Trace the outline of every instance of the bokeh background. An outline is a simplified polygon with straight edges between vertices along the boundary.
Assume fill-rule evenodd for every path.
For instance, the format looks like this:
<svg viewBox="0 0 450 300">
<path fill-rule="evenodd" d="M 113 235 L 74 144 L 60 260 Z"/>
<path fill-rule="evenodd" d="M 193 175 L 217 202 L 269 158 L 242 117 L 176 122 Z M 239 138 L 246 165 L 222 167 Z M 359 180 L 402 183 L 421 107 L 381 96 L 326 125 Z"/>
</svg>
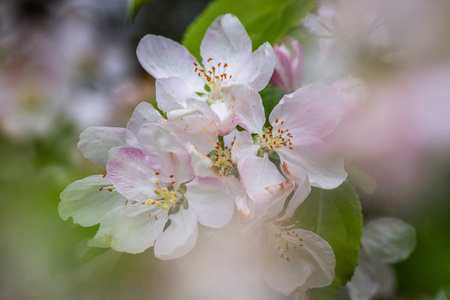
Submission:
<svg viewBox="0 0 450 300">
<path fill-rule="evenodd" d="M 58 214 L 59 193 L 71 182 L 104 171 L 82 157 L 76 146 L 79 134 L 88 126 L 125 126 L 135 106 L 141 101 L 154 101 L 154 81 L 139 65 L 134 51 L 141 37 L 149 33 L 162 35 L 180 42 L 189 25 L 200 15 L 211 0 L 155 0 L 143 5 L 133 18 L 127 0 L 0 0 L 0 299 L 170 299 L 171 282 L 157 280 L 174 267 L 173 262 L 162 262 L 154 259 L 150 250 L 138 255 L 130 255 L 102 249 L 91 249 L 85 244 L 96 233 L 97 227 L 85 228 L 61 219 Z M 345 70 L 377 87 L 371 95 L 380 105 L 371 105 L 353 121 L 361 131 L 343 129 L 338 148 L 354 155 L 352 163 L 358 167 L 351 178 L 360 196 L 365 220 L 383 216 L 397 217 L 413 225 L 417 232 L 417 247 L 409 259 L 394 266 L 397 276 L 396 296 L 381 299 L 433 299 L 440 290 L 448 291 L 450 284 L 450 118 L 450 35 L 450 10 L 447 1 L 436 1 L 432 4 L 415 0 L 410 2 L 400 1 L 380 1 L 375 7 L 383 16 L 391 35 L 388 40 L 381 35 L 369 44 L 363 42 L 359 17 L 364 16 L 350 9 L 340 11 L 341 24 L 338 18 L 331 23 L 341 29 L 332 32 L 337 39 L 344 37 L 345 48 L 333 45 L 328 48 L 332 55 L 323 56 L 320 43 L 313 37 L 314 29 L 305 29 L 299 22 L 288 33 L 302 42 L 305 58 L 303 84 L 313 81 L 331 82 L 335 61 L 346 61 Z M 264 95 L 282 95 L 282 91 L 268 86 Z M 420 140 L 408 138 L 411 131 L 423 133 Z M 275 103 L 265 103 L 269 109 Z"/>
</svg>

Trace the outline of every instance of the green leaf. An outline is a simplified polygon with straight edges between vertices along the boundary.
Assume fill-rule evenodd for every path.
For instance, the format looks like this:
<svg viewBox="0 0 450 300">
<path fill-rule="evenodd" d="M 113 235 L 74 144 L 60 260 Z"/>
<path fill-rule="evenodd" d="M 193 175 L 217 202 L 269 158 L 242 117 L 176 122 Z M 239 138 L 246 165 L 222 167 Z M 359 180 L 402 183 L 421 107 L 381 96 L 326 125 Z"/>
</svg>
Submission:
<svg viewBox="0 0 450 300">
<path fill-rule="evenodd" d="M 151 1 L 152 0 L 128 0 L 127 17 L 128 20 L 131 21 L 134 19 L 138 12 L 141 7 Z"/>
<path fill-rule="evenodd" d="M 207 29 L 218 16 L 230 13 L 237 16 L 246 29 L 251 39 L 254 49 L 256 49 L 262 44 L 267 41 L 273 45 L 281 37 L 290 29 L 294 27 L 300 23 L 308 12 L 314 5 L 314 0 L 217 0 L 212 2 L 188 29 L 184 36 L 183 43 L 190 52 L 200 60 L 199 47 Z"/>
<path fill-rule="evenodd" d="M 263 103 L 265 111 L 265 115 L 267 122 L 264 126 L 271 126 L 268 122 L 268 118 L 270 114 L 273 109 L 279 102 L 285 94 L 286 93 L 285 91 L 274 86 L 270 84 L 263 89 L 260 93 Z"/>
<path fill-rule="evenodd" d="M 362 232 L 362 219 L 361 206 L 357 195 L 350 184 L 345 183 L 336 189 L 332 190 L 325 190 L 314 188 L 309 196 L 300 206 L 294 216 L 296 220 L 300 220 L 300 227 L 314 232 L 320 236 L 329 243 L 335 253 L 336 261 L 336 275 L 334 281 L 330 286 L 323 288 L 310 290 L 311 299 L 330 299 L 335 295 L 339 287 L 350 280 L 358 263 L 358 257 Z"/>
</svg>

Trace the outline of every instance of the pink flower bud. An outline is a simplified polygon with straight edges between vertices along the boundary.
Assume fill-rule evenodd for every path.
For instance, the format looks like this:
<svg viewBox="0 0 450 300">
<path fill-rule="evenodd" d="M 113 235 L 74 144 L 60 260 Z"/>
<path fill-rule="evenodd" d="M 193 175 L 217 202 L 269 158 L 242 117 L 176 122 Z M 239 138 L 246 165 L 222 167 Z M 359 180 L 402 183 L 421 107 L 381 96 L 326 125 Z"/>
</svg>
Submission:
<svg viewBox="0 0 450 300">
<path fill-rule="evenodd" d="M 277 87 L 289 92 L 294 91 L 301 78 L 303 69 L 303 54 L 300 42 L 290 37 L 287 36 L 282 39 L 280 44 L 275 46 L 274 50 L 276 58 L 276 64 L 274 72 L 270 81 L 270 83 Z"/>
</svg>

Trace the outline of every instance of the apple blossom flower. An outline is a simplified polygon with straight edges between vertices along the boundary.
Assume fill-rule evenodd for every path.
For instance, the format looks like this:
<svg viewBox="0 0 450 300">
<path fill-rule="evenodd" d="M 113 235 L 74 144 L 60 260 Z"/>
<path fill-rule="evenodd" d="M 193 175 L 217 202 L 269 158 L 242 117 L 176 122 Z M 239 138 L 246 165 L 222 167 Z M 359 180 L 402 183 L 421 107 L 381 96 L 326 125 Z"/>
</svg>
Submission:
<svg viewBox="0 0 450 300">
<path fill-rule="evenodd" d="M 83 207 L 89 204 L 86 199 L 73 192 L 87 184 L 91 184 L 91 180 L 86 180 L 72 184 L 61 194 L 62 201 L 60 205 L 63 217 L 73 216 L 76 222 L 81 206 L 83 211 L 94 210 L 95 220 L 82 223 L 92 225 L 98 223 L 98 217 L 102 215 L 99 231 L 90 244 L 91 246 L 110 247 L 118 251 L 139 253 L 154 245 L 155 256 L 161 259 L 172 259 L 184 255 L 194 247 L 197 239 L 197 223 L 214 228 L 219 228 L 227 224 L 233 215 L 234 209 L 233 201 L 226 187 L 218 178 L 194 176 L 190 155 L 180 140 L 163 126 L 149 123 L 142 125 L 136 138 L 140 148 L 128 146 L 115 147 L 109 150 L 109 159 L 107 163 L 107 179 L 111 186 L 100 187 L 97 192 L 109 191 L 116 197 L 114 201 L 109 198 L 105 200 L 101 211 L 96 212 L 96 207 Z M 98 198 L 89 194 L 88 198 Z"/>
<path fill-rule="evenodd" d="M 344 168 L 342 159 L 325 157 L 328 151 L 324 138 L 334 131 L 341 120 L 344 110 L 344 100 L 338 96 L 333 88 L 320 83 L 314 83 L 301 88 L 291 94 L 285 95 L 271 113 L 268 119 L 273 127 L 262 129 L 264 122 L 264 118 L 255 118 L 250 132 L 239 132 L 236 137 L 234 154 L 234 159 L 237 163 L 239 172 L 241 172 L 243 162 L 250 156 L 256 156 L 261 157 L 259 168 L 263 178 L 273 178 L 273 167 L 268 167 L 271 163 L 268 158 L 276 153 L 280 160 L 282 170 L 287 177 L 299 183 L 307 176 L 313 186 L 329 189 L 339 186 L 347 176 Z"/>
<path fill-rule="evenodd" d="M 279 218 L 279 214 L 282 210 L 286 199 L 294 187 L 294 182 L 286 181 L 280 184 L 268 187 L 253 196 L 250 200 L 253 205 L 251 217 L 243 225 L 243 238 L 246 242 L 246 250 L 250 259 L 255 261 L 255 266 L 259 266 L 259 272 L 269 286 L 287 296 L 295 291 L 304 291 L 310 288 L 328 286 L 334 279 L 335 257 L 332 249 L 328 243 L 312 232 L 306 230 L 293 228 L 299 224 L 286 225 L 286 219 L 290 218 L 297 207 L 306 197 L 308 193 L 296 193 L 288 204 L 283 216 Z"/>
<path fill-rule="evenodd" d="M 258 91 L 266 86 L 273 72 L 275 61 L 273 50 L 269 44 L 265 43 L 252 53 L 251 41 L 244 28 L 236 17 L 228 14 L 217 18 L 208 29 L 201 44 L 200 50 L 203 60 L 202 64 L 198 63 L 186 48 L 171 40 L 160 36 L 146 35 L 139 44 L 137 50 L 137 56 L 144 69 L 157 79 L 156 86 L 156 96 L 159 108 L 166 111 L 188 107 L 188 100 L 192 99 L 206 103 L 222 122 L 234 114 L 230 110 L 229 99 L 237 96 L 236 103 L 248 101 L 238 91 L 232 96 L 226 96 L 228 87 L 235 85 L 245 85 Z M 229 127 L 226 131 L 223 135 L 229 133 L 233 128 Z"/>
<path fill-rule="evenodd" d="M 274 46 L 274 50 L 276 61 L 274 72 L 270 80 L 270 83 L 277 87 L 292 93 L 300 81 L 303 70 L 303 52 L 299 41 L 287 36 L 281 40 L 279 44 Z"/>
</svg>

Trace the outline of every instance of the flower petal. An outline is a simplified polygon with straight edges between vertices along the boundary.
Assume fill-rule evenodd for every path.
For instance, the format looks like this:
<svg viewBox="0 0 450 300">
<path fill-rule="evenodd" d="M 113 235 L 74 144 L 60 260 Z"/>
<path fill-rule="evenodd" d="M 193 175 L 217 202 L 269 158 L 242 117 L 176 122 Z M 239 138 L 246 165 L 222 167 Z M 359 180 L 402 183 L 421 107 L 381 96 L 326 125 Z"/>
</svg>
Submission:
<svg viewBox="0 0 450 300">
<path fill-rule="evenodd" d="M 265 115 L 261 97 L 257 91 L 250 87 L 245 85 L 240 84 L 238 85 L 234 85 L 224 88 L 223 92 L 227 97 L 227 101 L 229 101 L 234 109 L 235 117 L 235 123 L 241 126 L 251 133 L 259 133 L 264 125 L 265 121 Z"/>
<path fill-rule="evenodd" d="M 273 125 L 276 119 L 284 122 L 284 128 L 288 128 L 293 137 L 291 140 L 305 138 L 312 138 L 321 139 L 335 130 L 343 116 L 345 100 L 339 96 L 334 88 L 320 83 L 313 83 L 299 89 L 293 93 L 284 96 L 276 107 L 272 111 L 269 117 L 270 123 Z"/>
<path fill-rule="evenodd" d="M 194 176 L 194 172 L 191 163 L 191 159 L 187 150 L 179 139 L 168 130 L 162 126 L 154 124 L 144 124 L 139 132 L 138 139 L 139 143 L 145 154 L 147 160 L 151 162 L 152 166 L 157 169 L 157 171 L 161 173 L 160 177 L 167 182 L 176 181 L 179 183 L 190 181 Z"/>
<path fill-rule="evenodd" d="M 134 111 L 130 120 L 127 125 L 127 129 L 136 135 L 139 131 L 142 125 L 149 123 L 158 123 L 166 121 L 161 115 L 150 103 L 146 102 L 142 102 L 137 105 Z"/>
<path fill-rule="evenodd" d="M 160 234 L 155 243 L 154 250 L 155 256 L 160 259 L 166 260 L 178 258 L 186 254 L 193 249 L 197 241 L 198 230 L 197 225 L 197 219 L 194 212 L 189 209 L 186 209 L 181 206 L 178 212 L 169 216 L 170 224 L 164 232 Z"/>
<path fill-rule="evenodd" d="M 326 189 L 331 189 L 335 188 L 341 184 L 347 176 L 347 174 L 344 169 L 344 163 L 342 158 L 325 158 L 317 156 L 317 151 L 313 150 L 323 147 L 324 143 L 320 140 L 317 140 L 307 147 L 291 149 L 283 149 L 281 148 L 277 150 L 283 165 L 283 169 L 289 173 L 294 177 L 302 178 L 302 175 L 305 171 L 312 185 L 318 187 Z"/>
<path fill-rule="evenodd" d="M 266 87 L 274 71 L 276 60 L 274 52 L 270 44 L 266 42 L 262 45 L 254 52 L 253 52 L 241 66 L 242 68 L 239 70 L 234 71 L 230 71 L 230 74 L 233 74 L 233 81 L 237 82 L 241 82 L 247 84 L 251 87 L 258 91 L 259 91 Z"/>
<path fill-rule="evenodd" d="M 169 78 L 162 78 L 157 80 L 155 85 L 156 87 L 156 99 L 159 108 L 163 111 L 167 112 L 178 109 L 187 108 L 186 99 L 191 98 L 199 98 L 195 91 L 203 91 L 203 89 L 200 90 L 188 84 L 180 78 L 174 77 Z M 202 88 L 204 86 L 199 86 Z"/>
<path fill-rule="evenodd" d="M 108 178 L 104 177 L 101 175 L 93 175 L 77 181 L 69 185 L 60 195 L 61 201 L 59 204 L 58 209 L 60 215 L 62 219 L 66 220 L 70 217 L 72 217 L 74 222 L 79 224 L 82 226 L 92 226 L 99 223 L 107 212 L 123 204 L 128 200 L 116 191 L 109 192 L 106 188 L 112 185 Z"/>
<path fill-rule="evenodd" d="M 294 194 L 287 205 L 285 213 L 283 217 L 286 218 L 291 218 L 294 214 L 296 210 L 300 205 L 307 197 L 310 194 L 311 190 L 311 186 L 309 182 L 308 178 L 306 178 L 297 186 L 296 186 Z"/>
<path fill-rule="evenodd" d="M 287 180 L 280 174 L 277 168 L 269 159 L 267 153 L 263 156 L 265 157 L 249 156 L 244 160 L 239 160 L 238 168 L 240 176 L 240 180 L 243 185 L 246 189 L 249 196 L 251 197 L 265 188 L 274 185 L 279 184 Z"/>
<path fill-rule="evenodd" d="M 263 275 L 269 286 L 287 295 L 291 294 L 295 290 L 304 291 L 310 288 L 321 287 L 331 284 L 335 275 L 334 271 L 336 263 L 333 251 L 329 244 L 315 233 L 306 230 L 298 229 L 294 229 L 295 234 L 299 236 L 302 240 L 302 246 L 294 248 L 290 247 L 287 253 L 281 258 L 279 252 L 274 249 L 269 249 L 268 252 Z"/>
<path fill-rule="evenodd" d="M 373 264 L 364 252 L 361 250 L 359 261 L 359 264 L 356 268 L 351 281 L 346 284 L 349 294 L 351 300 L 369 300 L 373 298 L 377 292 L 379 288 L 379 283 L 377 279 L 375 266 Z"/>
<path fill-rule="evenodd" d="M 205 226 L 215 228 L 220 228 L 226 225 L 231 219 L 234 213 L 234 199 L 226 186 L 219 178 L 209 177 L 196 177 L 195 179 L 186 185 L 187 190 L 185 196 L 189 203 L 189 207 L 196 213 L 199 223 Z"/>
<path fill-rule="evenodd" d="M 368 223 L 364 226 L 362 239 L 362 243 L 370 258 L 375 261 L 385 263 L 396 263 L 405 259 L 409 256 L 416 246 L 416 233 L 414 228 L 410 225 L 398 219 L 392 218 L 379 218 Z"/>
<path fill-rule="evenodd" d="M 266 219 L 271 218 L 278 215 L 282 210 L 285 202 L 287 198 L 292 191 L 294 187 L 294 183 L 291 181 L 285 181 L 279 184 L 267 187 L 255 195 L 251 198 L 253 202 L 253 210 L 251 220 L 262 220 Z"/>
<path fill-rule="evenodd" d="M 200 49 L 201 56 L 205 60 L 212 58 L 216 61 L 229 64 L 229 68 L 230 72 L 234 68 L 240 68 L 246 57 L 251 54 L 252 50 L 251 41 L 247 33 L 237 17 L 228 14 L 217 18 L 216 18 L 206 32 L 201 44 Z"/>
<path fill-rule="evenodd" d="M 251 135 L 245 131 L 235 133 L 237 134 L 232 148 L 232 160 L 238 164 L 239 164 L 239 161 L 243 161 L 249 156 L 256 156 L 260 146 L 253 143 L 253 139 Z"/>
<path fill-rule="evenodd" d="M 144 251 L 148 248 L 153 246 L 156 239 L 163 230 L 168 218 L 168 211 L 153 205 L 144 205 L 139 204 L 135 205 L 127 205 L 117 212 L 112 223 L 111 234 L 111 248 L 117 251 L 131 253 L 139 253 Z"/>
<path fill-rule="evenodd" d="M 146 35 L 141 40 L 137 48 L 137 56 L 139 61 L 145 70 L 156 79 L 174 77 L 178 77 L 190 85 L 203 87 L 203 81 L 194 73 L 196 60 L 185 47 L 171 40 L 161 36 L 150 35 Z"/>
<path fill-rule="evenodd" d="M 126 146 L 126 128 L 104 127 L 89 127 L 80 134 L 80 140 L 77 146 L 82 152 L 84 157 L 90 160 L 96 164 L 104 167 L 107 164 L 109 157 L 108 153 L 110 149 L 120 146 Z"/>
<path fill-rule="evenodd" d="M 127 198 L 131 200 L 141 201 L 145 201 L 154 195 L 154 189 L 157 187 L 154 183 L 156 179 L 155 171 L 150 163 L 146 159 L 143 151 L 139 149 L 131 147 L 118 147 L 112 149 L 110 152 L 110 160 L 107 165 L 108 177 L 118 191 Z"/>
</svg>

